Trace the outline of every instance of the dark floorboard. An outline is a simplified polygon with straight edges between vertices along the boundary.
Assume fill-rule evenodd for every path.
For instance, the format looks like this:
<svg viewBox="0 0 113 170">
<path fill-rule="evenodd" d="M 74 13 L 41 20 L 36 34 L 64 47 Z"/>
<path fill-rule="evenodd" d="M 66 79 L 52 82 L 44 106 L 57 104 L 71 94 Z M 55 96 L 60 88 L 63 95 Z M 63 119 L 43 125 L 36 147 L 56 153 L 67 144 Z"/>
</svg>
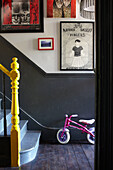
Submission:
<svg viewBox="0 0 113 170">
<path fill-rule="evenodd" d="M 86 155 L 87 158 L 91 167 L 92 167 L 93 170 L 94 168 L 94 152 L 92 152 L 92 147 L 91 149 L 90 145 L 82 145 L 83 150 Z"/>
<path fill-rule="evenodd" d="M 89 144 L 69 144 L 65 145 L 55 144 L 40 144 L 36 159 L 29 163 L 21 166 L 22 167 L 16 168 L 0 168 L 0 170 L 85 170 L 94 170 L 94 146 Z"/>
</svg>

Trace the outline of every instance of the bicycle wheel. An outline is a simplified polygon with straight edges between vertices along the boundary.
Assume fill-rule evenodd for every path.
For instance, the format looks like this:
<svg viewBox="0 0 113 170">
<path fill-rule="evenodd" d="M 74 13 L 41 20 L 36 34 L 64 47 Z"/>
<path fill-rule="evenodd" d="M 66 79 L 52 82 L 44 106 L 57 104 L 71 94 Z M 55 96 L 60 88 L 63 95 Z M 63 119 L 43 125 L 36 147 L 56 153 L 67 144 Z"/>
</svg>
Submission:
<svg viewBox="0 0 113 170">
<path fill-rule="evenodd" d="M 67 144 L 69 142 L 70 138 L 70 133 L 68 131 L 64 131 L 64 133 L 63 130 L 64 129 L 60 129 L 59 131 L 58 129 L 57 135 L 57 139 L 59 143 L 63 144 Z M 61 137 L 62 133 L 63 132 L 63 135 L 63 137 L 62 135 Z"/>
<path fill-rule="evenodd" d="M 87 138 L 88 140 L 91 144 L 95 144 L 95 137 L 91 136 L 93 135 L 87 134 Z M 93 127 L 88 130 L 93 133 L 95 136 L 95 127 Z"/>
</svg>

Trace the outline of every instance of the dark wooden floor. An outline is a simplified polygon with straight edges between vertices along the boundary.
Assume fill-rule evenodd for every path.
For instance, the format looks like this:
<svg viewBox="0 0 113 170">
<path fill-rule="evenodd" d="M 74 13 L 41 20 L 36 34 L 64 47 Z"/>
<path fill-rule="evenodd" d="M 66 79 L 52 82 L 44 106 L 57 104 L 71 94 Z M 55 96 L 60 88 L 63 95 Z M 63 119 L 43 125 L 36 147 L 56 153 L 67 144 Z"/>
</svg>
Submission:
<svg viewBox="0 0 113 170">
<path fill-rule="evenodd" d="M 23 165 L 19 168 L 1 168 L 0 170 L 93 170 L 94 168 L 94 145 L 86 144 L 69 144 L 65 145 L 55 144 L 40 144 L 39 150 L 37 154 L 37 156 L 35 160 L 25 165 Z"/>
</svg>

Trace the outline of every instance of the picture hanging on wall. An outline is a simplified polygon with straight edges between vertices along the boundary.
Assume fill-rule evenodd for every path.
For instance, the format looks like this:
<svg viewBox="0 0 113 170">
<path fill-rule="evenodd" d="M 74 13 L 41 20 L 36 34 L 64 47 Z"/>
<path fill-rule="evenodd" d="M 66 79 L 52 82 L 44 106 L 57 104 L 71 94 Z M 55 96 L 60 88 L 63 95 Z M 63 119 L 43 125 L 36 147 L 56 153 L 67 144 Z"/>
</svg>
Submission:
<svg viewBox="0 0 113 170">
<path fill-rule="evenodd" d="M 60 18 L 75 18 L 76 16 L 76 0 L 47 0 L 47 17 Z"/>
<path fill-rule="evenodd" d="M 54 38 L 38 38 L 38 50 L 54 50 Z"/>
<path fill-rule="evenodd" d="M 94 20 L 95 18 L 95 0 L 81 0 L 80 5 L 80 15 L 84 18 Z"/>
<path fill-rule="evenodd" d="M 7 33 L 16 32 L 43 32 L 43 0 L 1 0 L 0 3 L 1 6 L 0 11 L 0 32 L 4 33 L 9 32 Z"/>
<path fill-rule="evenodd" d="M 60 24 L 61 36 L 61 46 L 60 50 L 61 60 L 60 69 L 63 70 L 94 70 L 94 23 L 92 22 L 70 22 L 66 21 L 68 22 L 61 22 Z"/>
</svg>

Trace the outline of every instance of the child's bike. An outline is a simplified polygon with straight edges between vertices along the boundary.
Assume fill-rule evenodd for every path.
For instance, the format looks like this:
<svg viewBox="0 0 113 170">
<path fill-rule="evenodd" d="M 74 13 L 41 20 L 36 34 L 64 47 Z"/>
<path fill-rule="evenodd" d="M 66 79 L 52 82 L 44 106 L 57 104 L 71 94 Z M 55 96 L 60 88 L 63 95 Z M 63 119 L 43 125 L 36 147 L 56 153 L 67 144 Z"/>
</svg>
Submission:
<svg viewBox="0 0 113 170">
<path fill-rule="evenodd" d="M 70 120 L 72 119 L 70 118 L 79 116 L 77 114 L 73 115 L 72 114 L 69 118 L 67 114 L 66 113 L 65 117 L 66 115 L 65 123 L 63 128 L 58 130 L 57 135 L 57 141 L 58 139 L 59 143 L 63 144 L 67 144 L 68 143 L 70 139 L 70 135 L 69 130 L 68 128 L 70 127 L 75 128 L 82 131 L 83 133 L 87 133 L 87 140 L 92 144 L 96 143 L 95 142 L 95 127 L 87 128 L 87 125 L 90 125 L 94 123 L 95 121 L 95 119 L 87 120 L 80 119 L 79 121 L 80 123 L 79 123 L 75 121 Z M 82 125 L 83 123 L 85 125 Z M 76 125 L 71 125 L 74 124 Z M 81 122 L 82 124 L 80 124 Z"/>
</svg>

